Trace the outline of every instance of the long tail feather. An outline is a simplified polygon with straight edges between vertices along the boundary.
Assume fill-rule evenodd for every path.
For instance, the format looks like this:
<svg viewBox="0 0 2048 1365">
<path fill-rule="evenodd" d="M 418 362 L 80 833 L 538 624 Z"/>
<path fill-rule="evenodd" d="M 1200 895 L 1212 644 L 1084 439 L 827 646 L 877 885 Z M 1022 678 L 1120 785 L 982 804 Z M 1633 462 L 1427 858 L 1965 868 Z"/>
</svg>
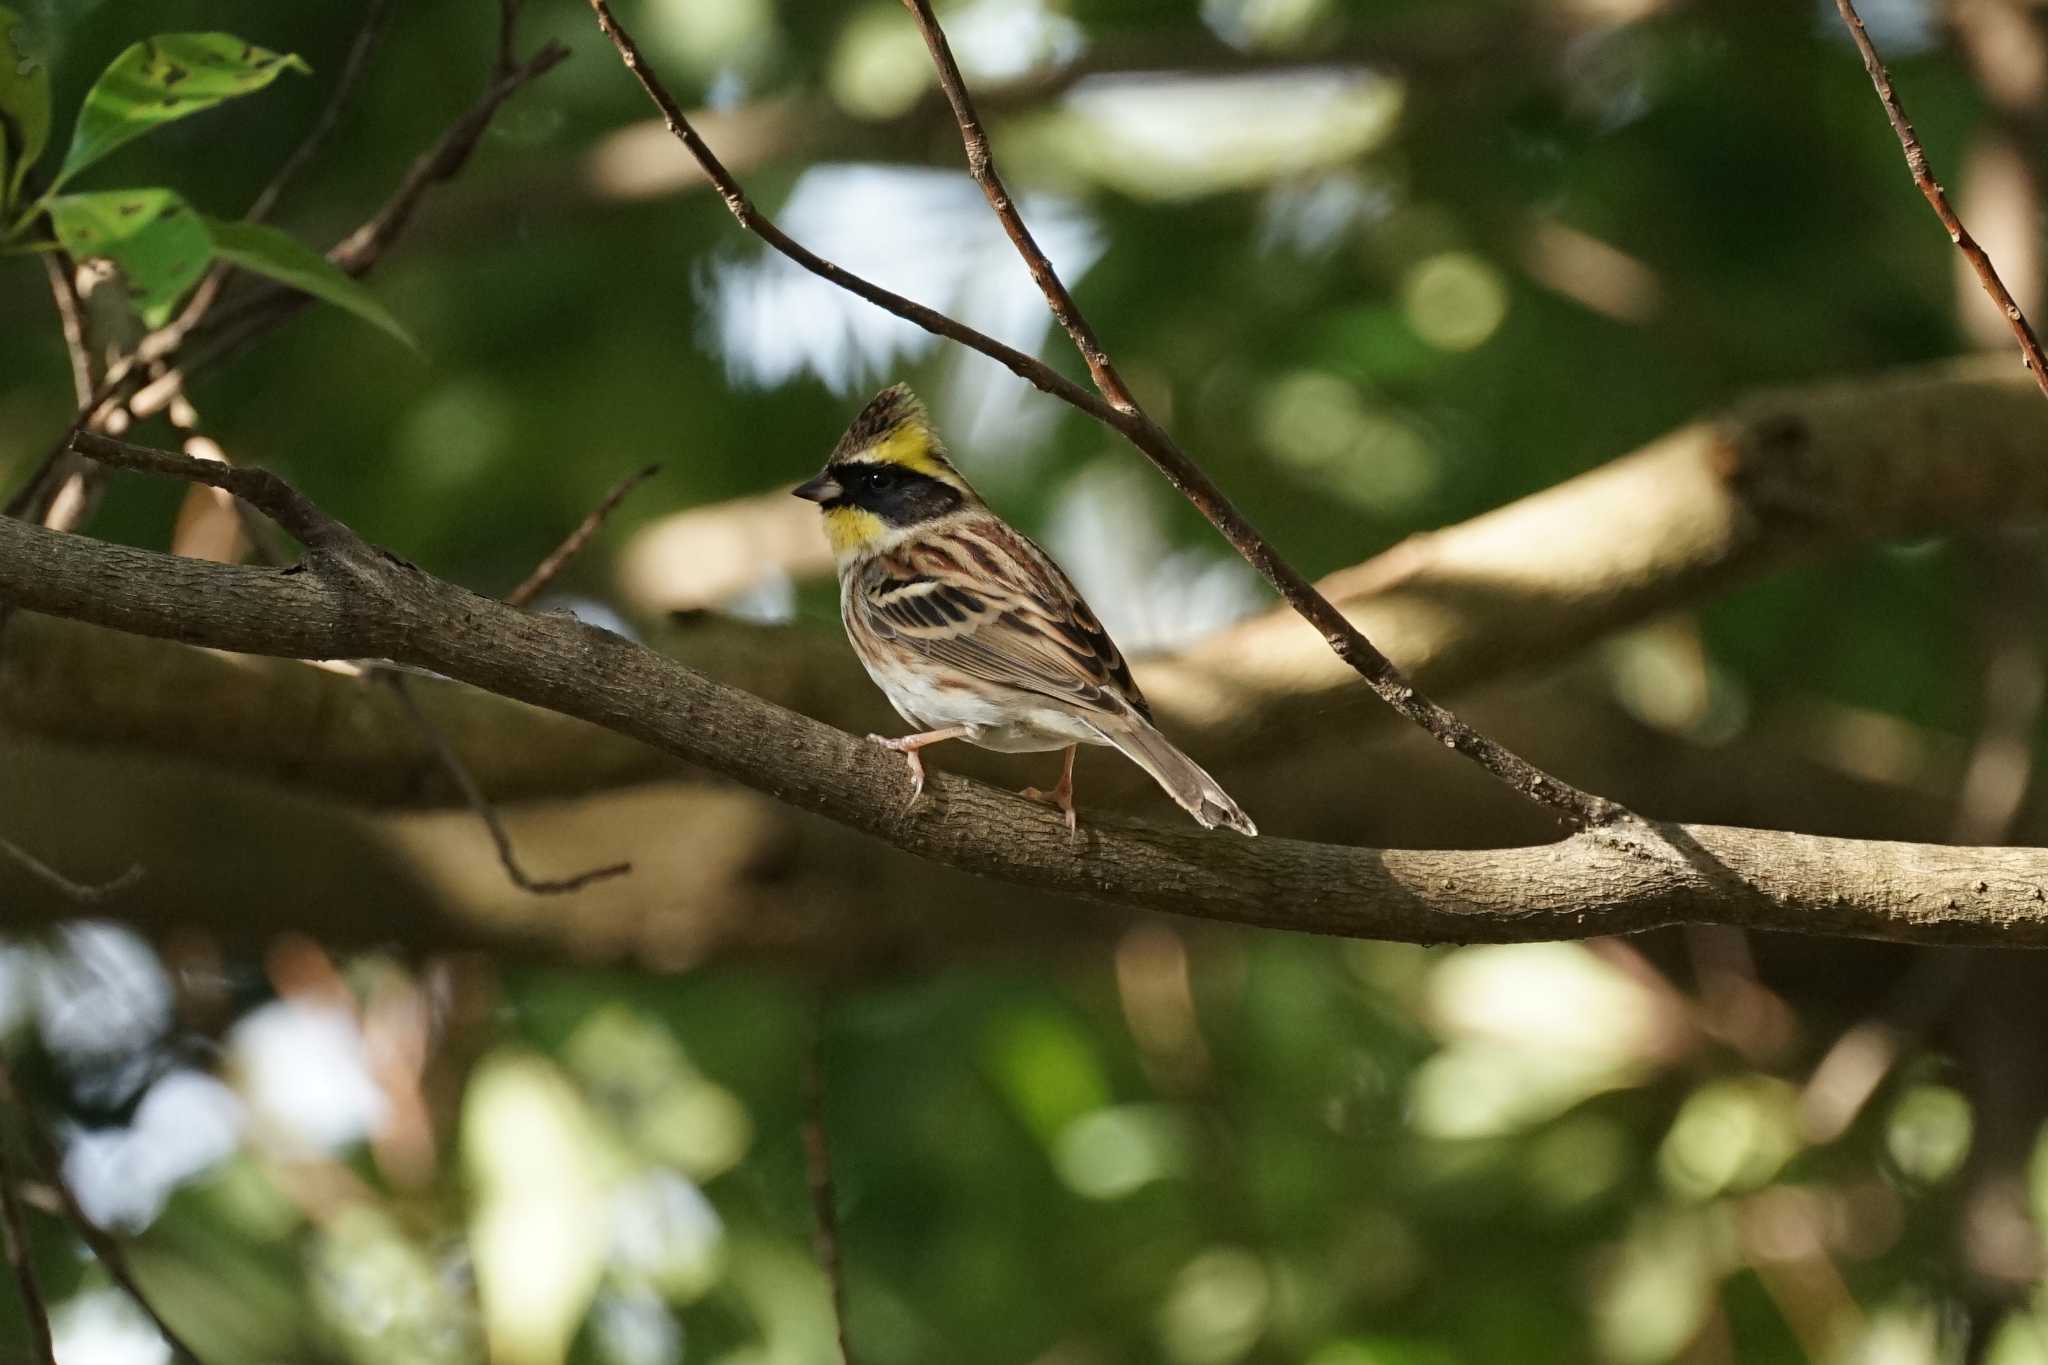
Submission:
<svg viewBox="0 0 2048 1365">
<path fill-rule="evenodd" d="M 1206 829 L 1222 825 L 1250 837 L 1258 834 L 1254 823 L 1212 777 L 1155 728 L 1133 713 L 1096 726 L 1101 735 L 1144 770 L 1179 805 Z"/>
</svg>

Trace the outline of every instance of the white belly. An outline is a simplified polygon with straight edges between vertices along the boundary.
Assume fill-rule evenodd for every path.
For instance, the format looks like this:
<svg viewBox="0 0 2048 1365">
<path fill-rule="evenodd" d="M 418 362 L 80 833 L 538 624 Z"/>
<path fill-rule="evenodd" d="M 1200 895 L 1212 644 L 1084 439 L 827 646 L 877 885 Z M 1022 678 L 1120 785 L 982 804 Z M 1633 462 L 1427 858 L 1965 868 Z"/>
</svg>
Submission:
<svg viewBox="0 0 2048 1365">
<path fill-rule="evenodd" d="M 969 743 L 1000 752 L 1034 752 L 1061 749 L 1075 743 L 1108 744 L 1098 731 L 1069 713 L 1050 706 L 1034 705 L 1022 694 L 1013 693 L 1001 704 L 976 690 L 934 687 L 922 673 L 870 666 L 867 671 L 895 709 L 909 723 L 925 731 L 967 726 Z"/>
</svg>

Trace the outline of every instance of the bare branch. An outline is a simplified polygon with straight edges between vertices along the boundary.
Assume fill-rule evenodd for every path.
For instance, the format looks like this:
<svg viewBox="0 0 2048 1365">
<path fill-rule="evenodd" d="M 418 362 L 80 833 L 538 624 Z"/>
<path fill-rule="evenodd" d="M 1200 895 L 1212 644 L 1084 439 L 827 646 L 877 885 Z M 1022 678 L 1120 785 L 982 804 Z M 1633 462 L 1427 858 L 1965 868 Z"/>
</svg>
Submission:
<svg viewBox="0 0 2048 1365">
<path fill-rule="evenodd" d="M 513 607 L 526 607 L 547 587 L 566 565 L 582 550 L 624 498 L 642 483 L 659 472 L 659 464 L 651 464 L 621 479 L 559 546 L 541 561 L 527 578 L 511 591 L 504 600 Z"/>
<path fill-rule="evenodd" d="M 1681 922 L 1929 943 L 2048 944 L 2048 850 L 1928 846 L 1631 820 L 1540 847 L 1466 852 L 1372 850 L 1267 837 L 1251 840 L 1103 818 L 1090 821 L 1078 846 L 1058 815 L 1035 802 L 945 773 L 934 776 L 925 799 L 907 807 L 903 768 L 878 746 L 763 701 L 610 633 L 568 617 L 526 613 L 467 591 L 372 549 L 343 528 L 327 552 L 283 572 L 178 558 L 0 519 L 0 595 L 32 610 L 225 650 L 303 658 L 388 658 L 597 724 L 928 859 L 958 869 L 1097 902 L 1170 911 L 1268 928 L 1421 942 L 1520 941 L 1634 932 Z M 216 483 L 224 473 L 208 462 L 163 454 L 128 465 Z"/>
<path fill-rule="evenodd" d="M 618 24 L 605 0 L 590 0 L 600 28 L 664 118 L 668 130 L 689 149 L 739 224 L 802 268 L 907 321 L 994 359 L 1028 382 L 1113 426 L 1116 412 L 1100 398 L 1039 360 L 928 307 L 888 290 L 825 259 L 788 237 L 774 222 L 754 206 L 734 177 L 705 143 L 680 106 L 648 64 L 633 37 Z"/>
<path fill-rule="evenodd" d="M 841 1365 L 859 1365 L 849 1339 L 847 1301 L 828 1130 L 826 1124 L 826 1098 L 823 1053 L 824 1012 L 821 1006 L 815 1013 L 803 1063 L 804 1120 L 803 1133 L 808 1188 L 812 1210 L 814 1254 L 827 1281 L 835 1323 Z"/>
<path fill-rule="evenodd" d="M 2005 318 L 2020 349 L 2024 362 L 2044 394 L 2048 396 L 2048 357 L 2043 356 L 2041 345 L 2025 314 L 2006 287 L 1989 258 L 1962 224 L 1930 169 L 1924 149 L 1897 96 L 1888 71 L 1874 47 L 1852 0 L 1835 0 L 1837 8 L 1857 48 L 1890 123 L 1900 143 L 1911 176 L 1957 248 L 1975 272 L 1986 294 Z"/>
<path fill-rule="evenodd" d="M 536 879 L 529 876 L 518 861 L 508 832 L 494 804 L 488 799 L 449 740 L 413 697 L 406 677 L 398 671 L 379 669 L 379 675 L 396 692 L 409 716 L 435 752 L 441 764 L 488 831 L 500 861 L 511 881 L 523 890 L 538 895 L 568 894 L 595 882 L 630 873 L 633 865 L 628 861 L 599 867 L 563 879 Z"/>
<path fill-rule="evenodd" d="M 900 317 L 996 359 L 1024 379 L 1066 401 L 1122 434 L 1193 504 L 1277 593 L 1321 634 L 1332 653 L 1362 676 L 1382 700 L 1449 748 L 1474 761 L 1518 793 L 1546 807 L 1574 827 L 1587 828 L 1623 820 L 1628 813 L 1616 803 L 1577 788 L 1544 771 L 1469 726 L 1423 693 L 1259 534 L 1205 473 L 1131 400 L 1052 269 L 1015 212 L 989 158 L 987 144 L 935 21 L 928 24 L 962 128 L 970 137 L 970 163 L 1062 322 L 1103 384 L 1104 397 L 1089 393 L 1041 363 L 947 317 L 841 269 L 791 240 L 753 206 L 736 181 L 700 137 L 604 0 L 590 0 L 600 27 L 665 118 L 669 129 L 699 162 L 740 224 L 799 265 Z"/>
</svg>

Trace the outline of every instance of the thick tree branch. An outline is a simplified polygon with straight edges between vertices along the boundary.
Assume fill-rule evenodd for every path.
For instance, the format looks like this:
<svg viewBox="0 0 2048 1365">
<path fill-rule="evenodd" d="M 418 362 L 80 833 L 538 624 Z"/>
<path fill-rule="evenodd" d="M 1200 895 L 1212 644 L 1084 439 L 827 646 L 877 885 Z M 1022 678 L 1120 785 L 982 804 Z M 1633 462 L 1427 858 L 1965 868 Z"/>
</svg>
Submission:
<svg viewBox="0 0 2048 1365">
<path fill-rule="evenodd" d="M 1603 467 L 1459 525 L 1416 538 L 1323 581 L 1323 591 L 1428 687 L 1445 692 L 1568 657 L 1599 637 L 1785 566 L 1889 537 L 1922 537 L 2048 523 L 2048 473 L 2038 457 L 2048 416 L 2031 384 L 2002 364 L 1974 361 L 1761 396 L 1714 420 L 1683 428 Z M 318 669 L 185 650 L 32 616 L 16 623 L 17 646 L 0 654 L 0 717 L 12 732 L 47 740 L 164 753 L 373 805 L 443 803 L 453 798 L 394 696 Z M 1293 613 L 1276 609 L 1171 655 L 1136 661 L 1138 677 L 1172 731 L 1203 760 L 1263 761 L 1329 750 L 1333 730 L 1361 743 L 1389 719 Z M 628 741 L 525 706 L 473 693 L 421 687 L 415 693 L 494 802 L 573 795 L 671 771 L 670 761 Z M 887 716 L 837 634 L 705 620 L 668 634 L 666 648 L 705 672 L 847 730 L 866 731 Z"/>
<path fill-rule="evenodd" d="M 356 542 L 310 552 L 302 570 L 281 572 L 186 560 L 0 520 L 0 592 L 26 609 L 233 651 L 311 658 L 380 657 L 424 668 L 607 728 L 943 865 L 1069 896 L 1270 928 L 1424 942 L 1574 938 L 1690 922 L 1916 942 L 2048 945 L 2048 851 L 1890 844 L 1716 827 L 1626 823 L 1541 847 L 1478 852 L 1380 851 L 1265 837 L 1253 842 L 1097 818 L 1077 846 L 1057 814 L 1022 798 L 943 773 L 911 808 L 901 766 L 879 747 L 744 693 L 607 632 L 569 618 L 527 614 L 442 581 Z M 216 478 L 207 462 L 187 461 L 192 477 Z M 167 471 L 184 459 L 159 452 L 150 463 Z"/>
<path fill-rule="evenodd" d="M 699 162 L 740 224 L 801 266 L 887 311 L 990 356 L 1042 389 L 1064 399 L 1120 433 L 1148 459 L 1298 614 L 1318 631 L 1333 654 L 1360 675 L 1383 701 L 1454 751 L 1474 761 L 1512 789 L 1580 828 L 1621 820 L 1627 813 L 1616 803 L 1577 788 L 1541 770 L 1469 726 L 1422 692 L 1251 525 L 1215 484 L 1130 397 L 1052 269 L 1021 222 L 994 173 L 987 146 L 936 22 L 930 22 L 946 90 L 969 137 L 969 161 L 1046 293 L 1056 316 L 1075 338 L 1103 390 L 1103 398 L 1088 394 L 1041 363 L 948 318 L 847 272 L 797 244 L 755 209 L 739 185 L 695 130 L 604 0 L 590 0 L 600 27 L 667 122 L 667 126 Z"/>
</svg>

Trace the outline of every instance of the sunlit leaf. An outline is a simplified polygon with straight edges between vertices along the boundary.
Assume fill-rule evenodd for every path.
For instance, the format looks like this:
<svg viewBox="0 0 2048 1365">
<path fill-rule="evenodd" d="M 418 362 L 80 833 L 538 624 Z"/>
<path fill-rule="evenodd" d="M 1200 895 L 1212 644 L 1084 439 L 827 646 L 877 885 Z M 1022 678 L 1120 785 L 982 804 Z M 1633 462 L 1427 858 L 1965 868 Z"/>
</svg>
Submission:
<svg viewBox="0 0 2048 1365">
<path fill-rule="evenodd" d="M 24 20 L 14 10 L 0 6 L 0 204 L 12 199 L 28 167 L 34 163 L 47 143 L 50 123 L 49 71 Z"/>
<path fill-rule="evenodd" d="M 209 220 L 208 225 L 217 257 L 239 267 L 272 278 L 354 314 L 412 348 L 416 344 L 403 327 L 366 288 L 319 253 L 278 229 L 239 221 Z"/>
<path fill-rule="evenodd" d="M 153 188 L 56 197 L 48 207 L 60 242 L 75 258 L 110 258 L 123 273 L 137 312 L 150 327 L 162 325 L 179 297 L 196 282 L 211 258 L 214 245 L 205 222 L 174 190 Z"/>
<path fill-rule="evenodd" d="M 311 70 L 297 55 L 275 53 L 224 33 L 162 34 L 129 47 L 105 70 L 86 96 L 73 137 L 57 179 L 60 184 L 118 147 L 167 123 L 214 107 L 224 100 L 263 89 L 285 69 Z"/>
</svg>

